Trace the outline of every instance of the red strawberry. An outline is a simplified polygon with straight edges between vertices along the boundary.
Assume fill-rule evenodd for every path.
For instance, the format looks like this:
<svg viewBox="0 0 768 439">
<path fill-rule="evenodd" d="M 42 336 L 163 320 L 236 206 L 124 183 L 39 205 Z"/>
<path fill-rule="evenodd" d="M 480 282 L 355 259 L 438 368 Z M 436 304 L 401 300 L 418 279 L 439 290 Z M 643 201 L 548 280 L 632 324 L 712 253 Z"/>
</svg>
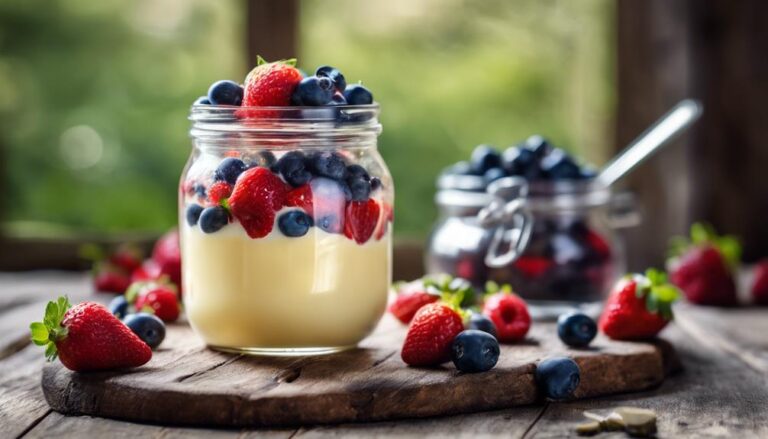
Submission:
<svg viewBox="0 0 768 439">
<path fill-rule="evenodd" d="M 282 106 L 289 106 L 291 102 L 291 97 L 302 78 L 301 72 L 294 67 L 295 59 L 267 63 L 263 58 L 258 57 L 257 66 L 246 76 L 244 87 L 243 107 Z M 236 112 L 238 117 L 263 118 L 274 117 L 274 112 L 254 109 L 243 109 Z"/>
<path fill-rule="evenodd" d="M 142 259 L 141 251 L 134 246 L 128 245 L 120 245 L 109 257 L 109 262 L 113 265 L 123 270 L 124 272 L 129 273 L 141 265 Z"/>
<path fill-rule="evenodd" d="M 224 181 L 218 181 L 211 185 L 208 191 L 208 196 L 210 200 L 213 204 L 220 204 L 221 201 L 228 198 L 231 194 L 233 189 L 232 185 Z"/>
<path fill-rule="evenodd" d="M 679 238 L 671 244 L 673 257 L 668 261 L 671 281 L 676 285 L 681 288 L 688 300 L 694 303 L 705 305 L 724 306 L 737 305 L 736 289 L 732 270 L 739 264 L 740 254 L 740 247 L 738 242 L 735 238 L 727 236 L 719 237 L 711 227 L 700 224 L 694 224 L 691 229 L 691 243 Z"/>
<path fill-rule="evenodd" d="M 462 316 L 455 310 L 449 306 L 442 303 L 431 303 L 420 308 L 411 322 L 405 339 L 401 353 L 402 360 L 407 364 L 414 366 L 433 366 L 449 361 L 452 341 L 464 328 Z"/>
<path fill-rule="evenodd" d="M 157 317 L 166 322 L 172 322 L 178 319 L 180 312 L 180 308 L 176 292 L 167 285 L 156 285 L 148 288 L 141 292 L 136 299 L 135 305 L 136 309 L 146 311 L 151 310 Z"/>
<path fill-rule="evenodd" d="M 304 210 L 308 215 L 313 216 L 313 193 L 310 184 L 305 184 L 287 192 L 285 199 L 284 205 L 290 207 L 298 207 Z"/>
<path fill-rule="evenodd" d="M 756 304 L 763 305 L 768 305 L 768 258 L 759 262 L 756 266 L 754 272 L 754 278 L 751 290 L 753 300 Z"/>
<path fill-rule="evenodd" d="M 650 269 L 644 275 L 637 274 L 626 276 L 616 284 L 608 298 L 598 324 L 601 331 L 611 338 L 621 340 L 630 340 L 650 338 L 659 333 L 673 317 L 671 305 L 679 296 L 679 291 L 672 285 L 668 283 L 665 273 Z"/>
<path fill-rule="evenodd" d="M 239 177 L 229 201 L 230 209 L 234 217 L 238 219 L 251 238 L 260 238 L 269 234 L 272 230 L 276 211 L 282 208 L 288 189 L 287 185 L 267 168 L 257 167 L 243 172 Z"/>
<path fill-rule="evenodd" d="M 371 198 L 365 201 L 353 201 L 349 202 L 346 208 L 344 231 L 345 236 L 350 239 L 354 239 L 358 244 L 362 244 L 368 241 L 372 235 L 378 223 L 379 219 L 380 208 L 377 202 Z"/>
<path fill-rule="evenodd" d="M 148 259 L 143 262 L 141 266 L 136 269 L 131 273 L 131 277 L 130 280 L 132 284 L 138 281 L 143 281 L 159 279 L 162 275 L 160 268 L 152 259 Z"/>
<path fill-rule="evenodd" d="M 419 280 L 405 285 L 397 291 L 396 299 L 390 305 L 387 310 L 403 323 L 407 324 L 411 321 L 418 310 L 424 305 L 438 301 L 440 297 L 436 294 L 430 294 L 422 281 Z"/>
<path fill-rule="evenodd" d="M 381 217 L 377 225 L 374 236 L 376 240 L 381 240 L 386 233 L 389 227 L 389 224 L 393 221 L 394 217 L 394 213 L 392 205 L 388 203 L 383 202 L 381 207 L 382 213 Z"/>
<path fill-rule="evenodd" d="M 57 301 L 48 303 L 43 322 L 35 322 L 30 325 L 33 343 L 46 347 L 46 356 L 51 362 L 58 356 L 64 366 L 74 371 L 80 372 L 115 369 L 140 366 L 151 360 L 152 350 L 104 306 L 93 302 L 86 302 L 72 307 L 66 297 L 60 297 Z"/>
<path fill-rule="evenodd" d="M 93 281 L 95 291 L 99 292 L 123 294 L 130 284 L 130 277 L 118 268 L 108 263 L 103 262 L 97 264 L 95 268 L 95 273 Z"/>
<path fill-rule="evenodd" d="M 609 246 L 606 240 L 600 235 L 592 230 L 587 231 L 586 239 L 590 247 L 600 258 L 607 259 L 610 257 L 611 251 Z"/>
<path fill-rule="evenodd" d="M 538 277 L 542 275 L 554 264 L 553 260 L 545 257 L 533 256 L 521 256 L 514 262 L 514 266 L 526 276 L 529 277 Z"/>
<path fill-rule="evenodd" d="M 500 342 L 505 343 L 512 343 L 523 340 L 530 329 L 531 323 L 531 318 L 524 300 L 512 292 L 510 287 L 506 285 L 498 292 L 494 292 L 486 298 L 483 307 L 482 313 L 492 321 L 497 329 L 497 337 Z M 498 290 L 497 286 L 494 290 Z"/>
<path fill-rule="evenodd" d="M 160 275 L 154 278 L 158 278 L 164 275 L 168 277 L 173 283 L 179 287 L 179 291 L 182 291 L 181 264 L 181 253 L 179 243 L 179 237 L 178 230 L 172 229 L 160 238 L 156 243 L 153 249 L 152 259 L 159 269 Z"/>
</svg>

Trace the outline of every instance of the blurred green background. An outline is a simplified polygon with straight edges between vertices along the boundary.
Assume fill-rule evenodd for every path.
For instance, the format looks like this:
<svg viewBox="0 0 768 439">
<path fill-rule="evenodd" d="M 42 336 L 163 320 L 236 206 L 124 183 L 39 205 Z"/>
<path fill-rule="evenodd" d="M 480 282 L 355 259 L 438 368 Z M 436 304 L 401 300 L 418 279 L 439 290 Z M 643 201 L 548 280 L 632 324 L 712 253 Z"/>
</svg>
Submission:
<svg viewBox="0 0 768 439">
<path fill-rule="evenodd" d="M 176 222 L 176 186 L 190 149 L 187 115 L 190 103 L 215 80 L 226 78 L 241 81 L 255 60 L 244 60 L 244 3 L 239 1 L 168 0 L 114 1 L 68 0 L 5 0 L 0 3 L 0 151 L 5 180 L 1 211 L 6 229 L 27 235 L 50 230 L 101 231 L 162 231 Z M 363 81 L 381 104 L 384 130 L 378 145 L 397 182 L 396 231 L 400 236 L 424 237 L 434 219 L 434 178 L 442 167 L 467 157 L 477 143 L 491 143 L 502 148 L 537 132 L 597 165 L 605 160 L 610 147 L 613 104 L 613 2 L 606 0 L 559 1 L 443 0 L 301 1 L 299 66 L 309 72 L 322 63 L 339 67 L 350 82 Z"/>
</svg>

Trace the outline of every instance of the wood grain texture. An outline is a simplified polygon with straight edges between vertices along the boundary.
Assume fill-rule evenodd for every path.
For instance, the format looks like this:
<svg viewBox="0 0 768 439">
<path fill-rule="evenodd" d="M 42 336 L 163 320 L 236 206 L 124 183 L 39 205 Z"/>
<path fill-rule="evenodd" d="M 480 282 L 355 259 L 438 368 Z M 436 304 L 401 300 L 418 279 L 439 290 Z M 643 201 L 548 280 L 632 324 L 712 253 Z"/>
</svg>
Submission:
<svg viewBox="0 0 768 439">
<path fill-rule="evenodd" d="M 574 396 L 581 398 L 650 388 L 661 383 L 665 375 L 663 349 L 651 344 L 613 342 L 599 337 L 590 350 L 567 350 L 556 337 L 553 323 L 535 324 L 530 339 L 520 345 L 503 347 L 500 362 L 492 371 L 481 374 L 460 374 L 449 365 L 431 369 L 408 368 L 400 359 L 399 350 L 406 328 L 386 317 L 375 333 L 361 344 L 359 349 L 331 356 L 294 358 L 267 358 L 230 355 L 207 350 L 187 326 L 170 326 L 168 339 L 148 365 L 131 371 L 89 374 L 72 373 L 58 364 L 45 366 L 42 386 L 52 408 L 66 414 L 84 414 L 139 421 L 202 426 L 284 426 L 413 418 L 481 411 L 530 404 L 540 401 L 533 378 L 535 363 L 547 356 L 571 355 L 582 368 L 582 383 Z"/>
</svg>

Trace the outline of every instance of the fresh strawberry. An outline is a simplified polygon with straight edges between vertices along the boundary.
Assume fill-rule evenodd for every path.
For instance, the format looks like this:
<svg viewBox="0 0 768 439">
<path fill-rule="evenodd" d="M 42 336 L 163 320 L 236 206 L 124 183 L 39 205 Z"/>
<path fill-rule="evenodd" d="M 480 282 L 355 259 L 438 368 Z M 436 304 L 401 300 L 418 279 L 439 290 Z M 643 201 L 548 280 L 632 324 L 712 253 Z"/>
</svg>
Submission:
<svg viewBox="0 0 768 439">
<path fill-rule="evenodd" d="M 592 230 L 587 230 L 586 239 L 589 246 L 597 255 L 600 259 L 607 259 L 611 256 L 611 251 L 609 246 L 606 240 L 599 234 Z"/>
<path fill-rule="evenodd" d="M 362 244 L 368 241 L 372 235 L 379 221 L 380 208 L 377 202 L 371 198 L 365 201 L 352 201 L 347 204 L 346 211 L 344 229 L 344 233 L 347 238 L 355 240 L 358 244 Z"/>
<path fill-rule="evenodd" d="M 141 265 L 142 261 L 142 255 L 140 250 L 135 246 L 125 244 L 127 245 L 120 245 L 109 257 L 109 262 L 113 265 L 120 268 L 122 270 L 127 273 L 131 273 L 135 269 Z"/>
<path fill-rule="evenodd" d="M 131 274 L 130 282 L 132 283 L 140 281 L 145 281 L 159 279 L 162 275 L 160 268 L 154 260 L 148 259 L 143 262 L 141 266 L 134 270 Z"/>
<path fill-rule="evenodd" d="M 387 231 L 391 222 L 393 222 L 394 217 L 394 213 L 392 205 L 383 201 L 381 209 L 382 211 L 381 217 L 377 225 L 374 235 L 375 239 L 379 240 L 383 238 Z"/>
<path fill-rule="evenodd" d="M 175 290 L 171 285 L 155 282 L 137 286 L 138 292 L 135 296 L 135 307 L 137 310 L 154 313 L 157 317 L 166 322 L 172 322 L 178 319 L 180 312 L 180 307 L 177 294 Z M 129 302 L 133 302 L 133 297 L 128 297 Z"/>
<path fill-rule="evenodd" d="M 276 211 L 282 208 L 288 189 L 287 185 L 267 168 L 258 167 L 249 169 L 241 174 L 229 199 L 229 206 L 232 214 L 241 224 L 251 238 L 261 238 L 269 234 L 272 230 Z"/>
<path fill-rule="evenodd" d="M 452 307 L 443 303 L 431 303 L 420 308 L 412 319 L 408 329 L 401 353 L 402 360 L 407 364 L 414 366 L 435 366 L 450 360 L 451 346 L 454 339 L 464 328 L 463 319 L 460 313 Z"/>
<path fill-rule="evenodd" d="M 761 305 L 768 305 L 768 258 L 759 262 L 754 269 L 754 277 L 752 285 L 751 292 L 754 303 Z"/>
<path fill-rule="evenodd" d="M 681 288 L 688 300 L 697 304 L 719 306 L 731 306 L 737 304 L 737 297 L 733 271 L 737 268 L 740 258 L 740 245 L 735 238 L 728 236 L 717 236 L 712 227 L 699 224 L 694 224 L 691 229 L 691 241 L 689 242 L 683 238 L 677 238 L 673 241 L 671 251 L 672 256 L 668 262 L 671 281 L 676 285 Z"/>
<path fill-rule="evenodd" d="M 422 280 L 418 280 L 413 282 L 408 283 L 397 289 L 396 299 L 390 305 L 387 310 L 403 323 L 407 324 L 411 321 L 418 310 L 424 305 L 438 301 L 440 298 L 439 294 L 428 290 L 428 289 Z"/>
<path fill-rule="evenodd" d="M 212 203 L 217 205 L 221 203 L 225 199 L 229 198 L 232 192 L 233 188 L 230 184 L 224 181 L 217 181 L 211 185 L 208 191 L 208 198 Z"/>
<path fill-rule="evenodd" d="M 182 292 L 181 263 L 181 253 L 179 243 L 179 234 L 177 229 L 172 229 L 160 238 L 156 243 L 153 249 L 152 255 L 152 259 L 159 269 L 160 275 L 155 277 L 158 278 L 164 275 L 168 276 L 169 280 L 179 287 L 179 291 Z"/>
<path fill-rule="evenodd" d="M 305 184 L 287 192 L 284 203 L 285 206 L 292 207 L 298 207 L 304 210 L 308 215 L 313 216 L 313 193 L 310 184 Z"/>
<path fill-rule="evenodd" d="M 637 274 L 626 276 L 616 284 L 607 300 L 602 314 L 599 320 L 599 329 L 610 338 L 621 340 L 630 340 L 650 338 L 659 333 L 673 317 L 671 306 L 680 294 L 677 288 L 667 282 L 667 278 L 664 273 L 650 268 L 645 275 Z"/>
<path fill-rule="evenodd" d="M 513 264 L 515 267 L 527 277 L 532 278 L 538 277 L 544 274 L 554 263 L 553 259 L 537 256 L 520 256 Z"/>
<path fill-rule="evenodd" d="M 130 276 L 124 273 L 124 271 L 107 262 L 99 262 L 94 268 L 94 279 L 93 277 L 94 288 L 96 292 L 112 293 L 123 294 L 130 284 Z"/>
<path fill-rule="evenodd" d="M 302 78 L 301 72 L 295 68 L 295 59 L 272 62 L 266 62 L 263 58 L 258 57 L 256 67 L 246 76 L 244 87 L 243 107 L 280 106 L 289 106 L 291 102 L 291 97 Z"/>
<path fill-rule="evenodd" d="M 43 321 L 32 323 L 30 327 L 33 343 L 46 347 L 45 355 L 51 362 L 58 356 L 64 366 L 74 371 L 80 372 L 115 369 L 140 366 L 151 360 L 152 350 L 104 306 L 93 302 L 86 302 L 72 307 L 66 297 L 60 297 L 57 301 L 48 303 Z"/>
<path fill-rule="evenodd" d="M 520 341 L 524 339 L 530 328 L 531 324 L 531 318 L 525 301 L 514 293 L 509 285 L 505 285 L 500 287 L 493 282 L 488 282 L 486 289 L 488 293 L 484 302 L 482 313 L 492 321 L 496 327 L 498 340 L 503 343 L 512 343 Z"/>
</svg>

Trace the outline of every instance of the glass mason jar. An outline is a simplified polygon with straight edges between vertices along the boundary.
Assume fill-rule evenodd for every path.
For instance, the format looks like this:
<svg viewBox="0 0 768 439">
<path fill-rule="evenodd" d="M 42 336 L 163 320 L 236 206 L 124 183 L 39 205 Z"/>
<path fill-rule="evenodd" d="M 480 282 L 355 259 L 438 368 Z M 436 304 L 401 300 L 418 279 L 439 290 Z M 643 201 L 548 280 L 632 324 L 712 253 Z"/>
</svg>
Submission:
<svg viewBox="0 0 768 439">
<path fill-rule="evenodd" d="M 612 284 L 626 268 L 623 243 L 615 229 L 632 225 L 639 220 L 628 196 L 616 196 L 595 181 L 528 182 L 518 177 L 503 178 L 490 184 L 486 192 L 481 192 L 484 184 L 463 176 L 442 176 L 438 183 L 436 202 L 440 211 L 440 217 L 430 236 L 426 256 L 426 265 L 429 273 L 447 273 L 465 278 L 480 288 L 489 280 L 511 284 L 515 292 L 529 301 L 538 316 L 550 317 L 572 307 L 585 307 L 602 301 Z"/>
<path fill-rule="evenodd" d="M 249 108 L 195 105 L 191 111 L 193 150 L 181 177 L 179 203 L 185 311 L 193 329 L 212 349 L 262 355 L 307 355 L 329 353 L 351 348 L 371 332 L 384 312 L 391 278 L 391 251 L 393 184 L 388 170 L 377 149 L 377 137 L 382 130 L 378 120 L 379 107 L 375 106 Z"/>
</svg>

